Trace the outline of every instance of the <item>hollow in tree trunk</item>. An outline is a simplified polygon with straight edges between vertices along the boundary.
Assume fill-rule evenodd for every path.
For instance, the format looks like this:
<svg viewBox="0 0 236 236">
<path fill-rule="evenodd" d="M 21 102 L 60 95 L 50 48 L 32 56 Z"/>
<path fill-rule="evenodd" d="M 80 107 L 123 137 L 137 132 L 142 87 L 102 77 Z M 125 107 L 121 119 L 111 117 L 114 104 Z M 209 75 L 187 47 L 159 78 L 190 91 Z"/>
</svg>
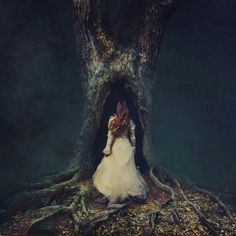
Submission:
<svg viewBox="0 0 236 236">
<path fill-rule="evenodd" d="M 235 235 L 236 231 L 235 224 L 236 215 L 231 213 L 232 208 L 228 208 L 219 198 L 209 191 L 193 185 L 189 185 L 175 178 L 166 171 L 155 170 L 156 162 L 152 151 L 151 128 L 150 120 L 152 108 L 152 89 L 155 78 L 157 56 L 167 20 L 179 0 L 74 0 L 74 28 L 80 64 L 82 71 L 82 83 L 84 100 L 83 121 L 81 132 L 74 149 L 70 165 L 64 172 L 50 176 L 23 186 L 34 191 L 23 192 L 9 199 L 7 206 L 7 217 L 18 212 L 17 222 L 9 220 L 6 224 L 0 224 L 0 234 L 7 235 L 12 235 L 16 232 L 25 235 L 41 235 L 42 231 L 53 235 L 109 235 L 106 230 L 114 230 L 109 226 L 114 224 L 118 235 L 151 235 L 168 234 L 180 235 L 184 232 L 188 235 L 219 235 L 222 230 L 228 235 Z M 91 184 L 91 176 L 97 165 L 101 161 L 102 150 L 105 144 L 108 118 L 113 113 L 118 100 L 126 100 L 129 106 L 130 114 L 136 125 L 137 152 L 135 157 L 137 165 L 141 167 L 141 172 L 150 169 L 144 174 L 150 188 L 147 204 L 135 205 L 131 210 L 131 214 L 127 214 L 127 209 L 120 210 L 116 209 L 108 210 L 96 205 L 94 198 L 98 195 Z M 130 227 L 131 220 L 144 227 Z M 147 217 L 148 221 L 143 219 Z"/>
<path fill-rule="evenodd" d="M 43 197 L 51 197 L 61 192 L 66 188 L 79 180 L 90 179 L 102 157 L 102 149 L 105 145 L 108 118 L 114 110 L 117 100 L 127 100 L 130 109 L 130 113 L 136 124 L 137 152 L 135 158 L 137 165 L 141 167 L 141 172 L 145 171 L 155 164 L 155 159 L 152 153 L 151 128 L 150 118 L 152 107 L 152 89 L 155 78 L 157 56 L 167 20 L 179 0 L 124 0 L 120 1 L 98 0 L 74 0 L 74 30 L 79 59 L 79 66 L 82 70 L 81 79 L 84 104 L 82 129 L 71 158 L 70 164 L 63 172 L 37 180 L 24 186 L 25 189 L 38 191 L 18 195 L 8 200 L 7 206 L 8 210 L 12 215 L 15 211 L 26 209 L 29 203 L 33 204 Z"/>
<path fill-rule="evenodd" d="M 79 178 L 89 178 L 101 159 L 102 148 L 105 144 L 106 127 L 108 116 L 112 113 L 118 100 L 126 100 L 131 111 L 131 115 L 137 126 L 137 145 L 136 164 L 141 167 L 141 172 L 147 170 L 150 166 L 155 164 L 152 147 L 150 118 L 152 109 L 152 89 L 155 78 L 157 56 L 167 20 L 170 14 L 177 4 L 177 0 L 152 0 L 148 1 L 144 0 L 129 0 L 119 1 L 97 0 L 74 0 L 74 29 L 80 64 L 82 71 L 82 80 L 84 100 L 84 114 L 82 128 L 80 136 L 74 150 L 70 167 L 73 169 L 78 169 L 78 174 Z"/>
</svg>

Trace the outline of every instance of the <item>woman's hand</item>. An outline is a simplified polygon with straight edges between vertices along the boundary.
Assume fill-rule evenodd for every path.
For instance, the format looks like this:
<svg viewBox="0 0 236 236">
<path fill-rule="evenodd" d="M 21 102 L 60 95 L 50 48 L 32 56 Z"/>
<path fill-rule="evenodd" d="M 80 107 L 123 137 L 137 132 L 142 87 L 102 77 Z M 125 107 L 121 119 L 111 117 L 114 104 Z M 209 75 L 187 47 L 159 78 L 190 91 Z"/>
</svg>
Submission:
<svg viewBox="0 0 236 236">
<path fill-rule="evenodd" d="M 103 152 L 106 156 L 110 155 L 111 151 L 109 146 L 106 146 L 103 151 Z"/>
</svg>

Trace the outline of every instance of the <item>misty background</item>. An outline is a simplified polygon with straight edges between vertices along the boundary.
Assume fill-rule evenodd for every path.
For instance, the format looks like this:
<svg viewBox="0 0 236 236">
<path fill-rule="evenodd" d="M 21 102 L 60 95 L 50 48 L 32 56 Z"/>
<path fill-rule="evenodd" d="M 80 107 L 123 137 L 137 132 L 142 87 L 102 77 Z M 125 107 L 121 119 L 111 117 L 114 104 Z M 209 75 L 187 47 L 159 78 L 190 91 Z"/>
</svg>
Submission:
<svg viewBox="0 0 236 236">
<path fill-rule="evenodd" d="M 161 165 L 178 175 L 185 176 L 198 183 L 211 188 L 225 191 L 236 192 L 236 95 L 235 91 L 236 59 L 236 17 L 235 12 L 236 2 L 232 0 L 225 1 L 221 0 L 188 0 L 181 3 L 168 22 L 158 60 L 158 72 L 154 89 L 152 122 L 153 126 L 153 137 L 156 157 Z M 4 199 L 17 183 L 22 182 L 26 179 L 62 170 L 69 161 L 71 152 L 80 132 L 82 117 L 82 102 L 80 79 L 80 70 L 76 56 L 72 18 L 73 1 L 51 0 L 27 0 L 21 1 L 0 1 L 0 159 L 0 201 Z"/>
</svg>

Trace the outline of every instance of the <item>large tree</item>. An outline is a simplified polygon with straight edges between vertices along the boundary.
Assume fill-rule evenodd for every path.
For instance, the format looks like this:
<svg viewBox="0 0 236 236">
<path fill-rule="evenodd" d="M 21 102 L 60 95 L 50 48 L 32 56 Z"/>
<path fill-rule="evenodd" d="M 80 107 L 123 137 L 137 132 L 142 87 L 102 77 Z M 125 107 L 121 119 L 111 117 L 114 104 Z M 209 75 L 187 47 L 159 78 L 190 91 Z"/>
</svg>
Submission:
<svg viewBox="0 0 236 236">
<path fill-rule="evenodd" d="M 137 163 L 147 168 L 155 163 L 155 159 L 152 154 L 151 127 L 150 119 L 152 108 L 152 89 L 155 78 L 157 55 L 159 51 L 162 38 L 167 20 L 169 16 L 177 4 L 178 0 L 124 0 L 120 1 L 102 0 L 74 0 L 75 11 L 74 20 L 74 28 L 79 58 L 82 70 L 82 80 L 84 100 L 84 118 L 81 133 L 77 144 L 75 148 L 71 162 L 71 167 L 78 170 L 80 177 L 90 177 L 97 161 L 96 144 L 97 144 L 96 135 L 100 137 L 104 132 L 100 131 L 105 128 L 101 119 L 106 119 L 107 110 L 112 110 L 111 106 L 115 107 L 116 97 L 112 93 L 119 93 L 118 99 L 127 98 L 132 109 L 132 115 L 136 118 L 137 128 L 138 144 Z M 100 141 L 98 145 L 104 145 Z"/>
<path fill-rule="evenodd" d="M 78 233 L 82 227 L 89 236 L 98 224 L 107 220 L 113 214 L 118 210 L 102 211 L 99 217 L 89 211 L 85 203 L 86 198 L 91 199 L 91 188 L 82 188 L 83 184 L 77 185 L 80 180 L 90 179 L 97 165 L 101 159 L 102 148 L 105 143 L 108 116 L 114 109 L 117 101 L 121 99 L 127 100 L 131 114 L 137 126 L 136 134 L 137 144 L 136 163 L 141 166 L 141 171 L 149 170 L 148 175 L 157 188 L 154 192 L 154 199 L 157 195 L 163 216 L 169 212 L 162 207 L 170 203 L 171 211 L 171 216 L 167 216 L 169 225 L 181 223 L 184 227 L 184 217 L 181 216 L 183 209 L 179 211 L 177 205 L 190 206 L 194 212 L 190 214 L 190 218 L 196 213 L 200 222 L 207 228 L 208 232 L 215 234 L 220 230 L 219 225 L 224 226 L 226 222 L 221 220 L 221 215 L 217 218 L 218 222 L 211 220 L 212 208 L 209 208 L 208 218 L 203 212 L 200 206 L 212 201 L 216 202 L 217 208 L 223 210 L 228 217 L 227 225 L 230 226 L 234 219 L 229 210 L 216 196 L 206 190 L 195 188 L 192 194 L 194 197 L 196 192 L 201 193 L 201 201 L 192 202 L 185 193 L 178 180 L 170 175 L 162 172 L 156 164 L 157 157 L 153 155 L 151 135 L 152 88 L 155 79 L 157 57 L 167 20 L 177 5 L 178 0 L 74 0 L 74 30 L 80 64 L 78 66 L 82 69 L 81 78 L 84 99 L 83 120 L 81 132 L 72 154 L 70 165 L 63 172 L 40 179 L 24 186 L 28 191 L 19 194 L 11 198 L 8 203 L 8 215 L 28 209 L 38 208 L 38 214 L 34 215 L 27 227 L 26 233 L 30 233 L 42 224 L 49 221 L 61 214 L 70 214 L 75 227 L 72 235 Z M 157 212 L 151 212 L 150 217 L 151 233 L 154 229 Z M 83 212 L 86 218 L 81 217 Z M 153 170 L 155 166 L 158 171 Z M 190 187 L 189 192 L 194 188 Z"/>
<path fill-rule="evenodd" d="M 137 162 L 144 170 L 148 170 L 151 166 L 155 165 L 155 158 L 152 154 L 151 128 L 150 119 L 152 107 L 152 89 L 155 78 L 157 55 L 160 48 L 161 41 L 168 18 L 177 5 L 178 0 L 74 0 L 74 27 L 75 39 L 78 51 L 79 65 L 81 69 L 81 80 L 83 91 L 84 104 L 83 115 L 83 121 L 80 135 L 72 153 L 70 164 L 63 172 L 43 178 L 31 184 L 26 185 L 25 187 L 36 191 L 14 197 L 9 201 L 8 208 L 11 213 L 27 207 L 29 202 L 35 202 L 42 196 L 51 196 L 61 191 L 67 186 L 79 180 L 91 178 L 93 172 L 99 160 L 99 153 L 96 151 L 103 147 L 107 128 L 106 126 L 107 112 L 112 110 L 115 106 L 117 95 L 119 99 L 128 98 L 129 105 L 137 125 Z"/>
</svg>

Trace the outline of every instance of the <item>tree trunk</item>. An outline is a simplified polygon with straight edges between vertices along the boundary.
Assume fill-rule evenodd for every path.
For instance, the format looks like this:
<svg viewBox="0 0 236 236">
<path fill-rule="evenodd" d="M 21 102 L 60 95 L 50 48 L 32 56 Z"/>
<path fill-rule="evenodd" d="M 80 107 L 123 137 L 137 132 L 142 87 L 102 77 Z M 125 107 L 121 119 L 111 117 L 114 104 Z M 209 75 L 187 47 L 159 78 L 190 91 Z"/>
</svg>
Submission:
<svg viewBox="0 0 236 236">
<path fill-rule="evenodd" d="M 150 119 L 152 107 L 152 88 L 154 82 L 157 56 L 166 21 L 170 13 L 176 5 L 177 0 L 109 0 L 75 0 L 75 29 L 76 41 L 81 64 L 84 101 L 84 118 L 81 133 L 74 150 L 70 165 L 64 172 L 46 177 L 26 185 L 32 191 L 24 191 L 8 199 L 6 206 L 7 211 L 3 211 L 2 216 L 7 223 L 0 224 L 0 234 L 9 235 L 19 232 L 18 235 L 38 235 L 43 232 L 73 235 L 90 235 L 96 232 L 106 232 L 110 229 L 112 235 L 116 232 L 120 235 L 129 234 L 133 235 L 140 234 L 144 235 L 175 234 L 180 235 L 183 230 L 189 235 L 219 235 L 223 232 L 228 235 L 235 235 L 235 215 L 229 211 L 233 208 L 229 208 L 216 196 L 207 190 L 182 183 L 166 171 L 157 170 L 154 156 L 152 154 L 151 127 Z M 149 175 L 145 175 L 150 191 L 146 204 L 133 205 L 131 214 L 127 214 L 127 209 L 102 210 L 102 206 L 95 203 L 94 199 L 98 197 L 98 191 L 94 191 L 94 187 L 90 178 L 97 164 L 101 160 L 102 150 L 106 142 L 107 124 L 108 117 L 114 110 L 116 103 L 119 99 L 124 99 L 128 102 L 130 113 L 136 124 L 137 152 L 135 157 L 136 163 L 144 169 L 149 169 Z M 136 227 L 130 227 L 130 222 L 140 222 L 141 230 Z M 145 218 L 140 221 L 140 212 L 148 217 L 149 222 L 143 223 Z M 101 224 L 105 225 L 104 231 L 99 228 Z M 18 217 L 8 218 L 18 212 Z M 124 207 L 128 207 L 128 204 L 116 204 Z M 111 224 L 116 226 L 116 231 L 110 227 Z M 109 224 L 105 223 L 109 218 Z"/>
<path fill-rule="evenodd" d="M 104 137 L 106 128 L 105 124 L 108 118 L 108 114 L 107 110 L 112 111 L 118 99 L 128 98 L 132 112 L 130 116 L 135 116 L 136 120 L 137 134 L 139 141 L 137 149 L 137 162 L 143 167 L 149 167 L 155 163 L 152 150 L 151 129 L 150 119 L 152 107 L 152 89 L 155 77 L 157 56 L 167 20 L 170 14 L 177 4 L 178 0 L 124 0 L 120 1 L 98 0 L 74 0 L 74 30 L 80 65 L 82 69 L 82 79 L 84 102 L 84 115 L 81 133 L 74 150 L 70 166 L 73 169 L 78 169 L 78 174 L 81 179 L 90 177 L 99 161 L 100 155 L 97 151 L 96 147 L 105 145 Z"/>
</svg>

